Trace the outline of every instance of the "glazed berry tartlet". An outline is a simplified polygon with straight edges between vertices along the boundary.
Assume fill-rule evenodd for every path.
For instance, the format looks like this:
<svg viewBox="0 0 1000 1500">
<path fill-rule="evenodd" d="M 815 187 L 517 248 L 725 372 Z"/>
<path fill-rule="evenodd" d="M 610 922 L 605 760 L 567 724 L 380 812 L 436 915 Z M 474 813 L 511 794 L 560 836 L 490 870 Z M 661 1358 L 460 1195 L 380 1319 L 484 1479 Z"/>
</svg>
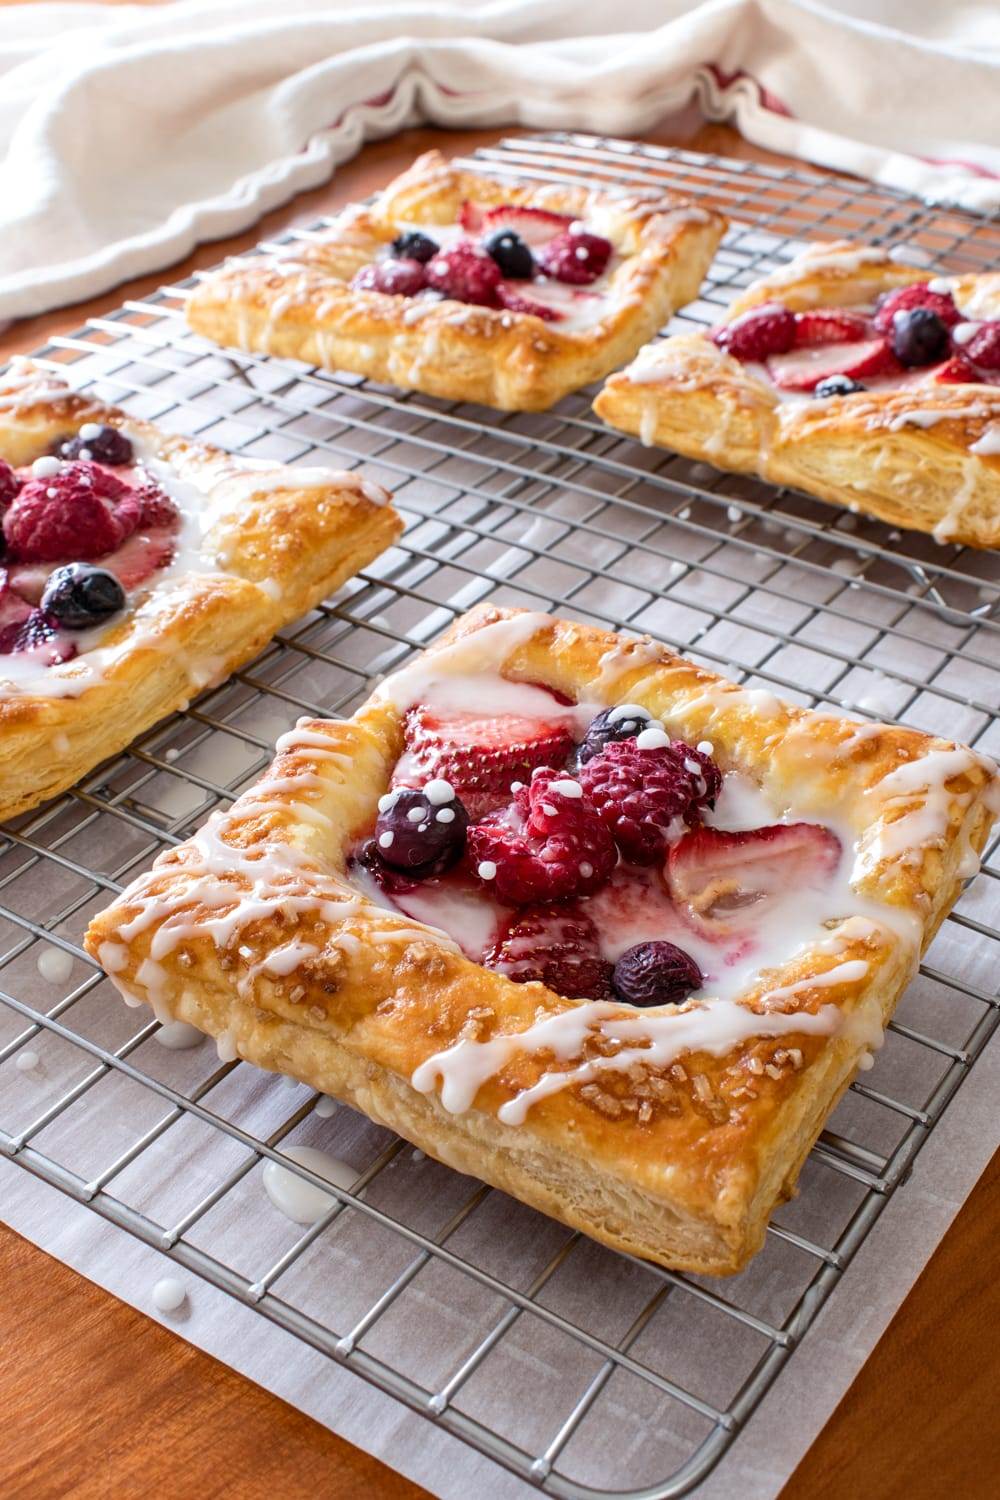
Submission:
<svg viewBox="0 0 1000 1500">
<path fill-rule="evenodd" d="M 80 395 L 29 362 L 18 362 L 0 378 L 0 763 L 3 767 L 0 817 L 12 816 L 63 790 L 160 719 L 257 653 L 279 625 L 297 617 L 390 543 L 401 527 L 384 491 L 356 475 L 334 470 L 285 468 L 244 460 L 163 432 Z"/>
<path fill-rule="evenodd" d="M 750 286 L 712 331 L 677 336 L 646 348 L 630 367 L 609 379 L 594 406 L 607 422 L 642 439 L 737 472 L 755 474 L 900 526 L 928 532 L 937 540 L 990 548 L 1000 545 L 1000 280 L 993 274 L 934 277 L 893 257 L 887 250 L 840 245 L 812 247 L 779 271 Z"/>
<path fill-rule="evenodd" d="M 902 727 L 863 725 L 782 703 L 764 690 L 738 687 L 656 645 L 541 615 L 479 607 L 435 646 L 383 682 L 348 721 L 305 719 L 279 741 L 271 769 L 231 807 L 157 862 L 93 921 L 85 942 L 126 999 L 209 1032 L 226 1060 L 244 1059 L 341 1098 L 457 1170 L 475 1175 L 610 1245 L 670 1266 L 718 1274 L 739 1270 L 761 1244 L 770 1211 L 788 1192 L 826 1116 L 858 1068 L 869 1066 L 893 1007 L 983 847 L 999 804 L 995 766 L 973 752 Z"/>
<path fill-rule="evenodd" d="M 124 612 L 130 595 L 173 563 L 181 531 L 181 512 L 159 480 L 137 458 L 132 440 L 117 427 L 85 422 L 76 436 L 56 439 L 52 452 L 17 470 L 0 459 L 0 528 L 3 537 L 0 564 L 0 656 L 23 655 L 44 666 L 69 661 L 91 640 L 90 633 Z"/>
<path fill-rule="evenodd" d="M 435 395 L 517 410 L 539 410 L 628 360 L 697 291 L 725 225 L 719 214 L 672 195 L 616 196 L 583 188 L 509 185 L 450 165 L 432 151 L 383 191 L 371 205 L 349 209 L 318 236 L 292 244 L 276 256 L 241 259 L 202 281 L 188 300 L 188 320 L 196 331 L 225 344 L 307 360 Z"/>
</svg>

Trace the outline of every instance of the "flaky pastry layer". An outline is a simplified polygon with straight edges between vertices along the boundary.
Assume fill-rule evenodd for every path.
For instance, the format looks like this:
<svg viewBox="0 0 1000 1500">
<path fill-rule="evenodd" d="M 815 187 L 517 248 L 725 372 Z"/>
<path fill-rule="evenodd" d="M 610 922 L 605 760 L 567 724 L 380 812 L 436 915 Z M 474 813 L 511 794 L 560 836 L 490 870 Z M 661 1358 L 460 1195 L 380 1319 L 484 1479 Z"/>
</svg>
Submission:
<svg viewBox="0 0 1000 1500">
<path fill-rule="evenodd" d="M 996 804 L 995 767 L 972 752 L 900 726 L 867 725 L 782 703 L 767 693 L 737 687 L 648 640 L 627 640 L 588 626 L 483 606 L 466 615 L 418 664 L 439 670 L 492 671 L 591 703 L 638 702 L 690 743 L 709 738 L 722 771 L 742 771 L 798 816 L 836 817 L 858 842 L 853 885 L 870 918 L 831 911 L 826 928 L 781 966 L 761 973 L 738 1004 L 762 1016 L 838 1014 L 834 1029 L 752 1036 L 718 1056 L 704 1051 L 563 1088 L 533 1104 L 521 1124 L 504 1124 L 497 1114 L 553 1065 L 552 1055 L 514 1048 L 462 1113 L 448 1113 L 437 1089 L 423 1093 L 411 1081 L 420 1064 L 461 1041 L 490 1042 L 591 1002 L 569 1001 L 537 982 L 518 984 L 465 958 L 443 933 L 373 904 L 346 879 L 348 852 L 371 827 L 403 744 L 403 712 L 384 686 L 348 722 L 304 721 L 281 741 L 269 773 L 222 818 L 158 861 L 90 925 L 86 946 L 128 1000 L 150 1004 L 159 1018 L 180 1017 L 218 1039 L 221 1054 L 285 1073 L 346 1101 L 449 1165 L 487 1181 L 610 1245 L 673 1267 L 712 1273 L 734 1273 L 760 1246 L 775 1203 L 792 1193 L 800 1166 L 830 1111 L 880 1031 L 985 842 Z"/>
<path fill-rule="evenodd" d="M 117 426 L 163 463 L 182 485 L 192 487 L 205 510 L 206 528 L 197 549 L 206 571 L 175 571 L 165 583 L 153 576 L 131 595 L 126 614 L 101 637 L 96 657 L 86 652 L 68 663 L 44 669 L 48 691 L 23 692 L 4 675 L 4 657 L 0 657 L 0 819 L 11 818 L 66 789 L 149 727 L 256 655 L 279 627 L 301 616 L 389 546 L 403 527 L 385 492 L 354 474 L 329 469 L 323 482 L 305 484 L 306 471 L 242 460 L 213 447 L 165 433 L 110 406 L 71 391 L 63 380 L 23 360 L 0 378 L 0 458 L 20 467 L 49 452 L 55 440 L 93 422 Z"/>
<path fill-rule="evenodd" d="M 610 377 L 593 406 L 610 426 L 725 469 L 797 488 L 826 501 L 865 512 L 896 526 L 932 533 L 937 539 L 983 548 L 1000 547 L 1000 457 L 990 433 L 1000 440 L 1000 388 L 991 385 L 931 383 L 827 398 L 782 400 L 776 390 L 704 335 L 683 334 L 646 348 L 629 368 Z M 927 280 L 927 270 L 896 264 L 883 250 L 860 250 L 841 244 L 813 247 L 783 270 L 752 285 L 731 305 L 722 321 L 727 323 L 753 307 L 778 300 L 795 312 L 817 307 L 863 305 L 887 289 Z M 956 303 L 971 318 L 1000 316 L 1000 275 L 949 277 Z"/>
<path fill-rule="evenodd" d="M 451 166 L 436 150 L 423 155 L 369 205 L 350 208 L 317 237 L 297 242 L 278 256 L 240 258 L 207 277 L 190 296 L 186 311 L 191 328 L 218 343 L 352 372 L 439 397 L 477 402 L 505 410 L 545 410 L 567 393 L 600 378 L 630 358 L 698 290 L 726 224 L 720 215 L 674 195 L 615 197 L 580 187 L 514 186 Z M 496 310 L 447 299 L 435 302 L 352 289 L 349 280 L 406 226 L 454 225 L 463 201 L 486 207 L 512 204 L 538 207 L 598 223 L 623 259 L 611 277 L 606 314 L 586 329 L 563 329 L 532 314 Z"/>
</svg>

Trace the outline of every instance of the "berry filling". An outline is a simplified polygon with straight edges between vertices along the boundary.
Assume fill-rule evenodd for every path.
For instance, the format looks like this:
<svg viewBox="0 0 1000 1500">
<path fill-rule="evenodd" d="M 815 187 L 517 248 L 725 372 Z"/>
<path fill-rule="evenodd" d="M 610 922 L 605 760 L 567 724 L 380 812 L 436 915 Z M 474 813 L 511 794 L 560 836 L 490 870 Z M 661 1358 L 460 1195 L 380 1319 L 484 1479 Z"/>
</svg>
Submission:
<svg viewBox="0 0 1000 1500">
<path fill-rule="evenodd" d="M 879 297 L 873 307 L 811 309 L 795 312 L 777 302 L 751 309 L 710 334 L 716 345 L 740 361 L 761 367 L 756 372 L 781 392 L 823 399 L 919 383 L 963 383 L 1000 384 L 1000 320 L 966 321 L 950 292 L 936 289 L 938 284 L 923 283 L 897 288 Z"/>
<path fill-rule="evenodd" d="M 27 654 L 42 667 L 69 660 L 81 649 L 73 635 L 105 624 L 126 607 L 128 593 L 173 561 L 182 518 L 175 503 L 147 469 L 136 461 L 133 442 L 115 427 L 86 423 L 77 435 L 56 441 L 53 453 L 20 470 L 0 465 L 0 504 L 5 561 L 0 588 L 0 655 Z"/>
<path fill-rule="evenodd" d="M 453 708 L 477 690 L 491 694 L 489 682 L 475 677 L 443 687 L 433 681 L 404 718 L 404 748 L 374 821 L 350 857 L 351 877 L 372 899 L 452 935 L 466 956 L 519 983 L 541 983 L 569 999 L 614 999 L 637 1007 L 679 1005 L 693 995 L 734 993 L 796 950 L 795 929 L 816 933 L 849 902 L 843 875 L 845 844 L 830 828 L 807 821 L 779 820 L 759 789 L 734 772 L 724 778 L 708 743 L 695 746 L 671 738 L 651 712 L 634 702 L 599 710 L 570 704 L 538 686 L 497 679 L 495 699 L 525 711 L 478 712 Z"/>
<path fill-rule="evenodd" d="M 487 209 L 464 201 L 453 225 L 402 228 L 379 258 L 357 270 L 350 285 L 357 290 L 407 297 L 434 295 L 454 301 L 538 317 L 545 322 L 581 326 L 597 321 L 605 305 L 601 283 L 613 260 L 614 244 L 569 216 L 534 207 L 500 205 Z"/>
</svg>

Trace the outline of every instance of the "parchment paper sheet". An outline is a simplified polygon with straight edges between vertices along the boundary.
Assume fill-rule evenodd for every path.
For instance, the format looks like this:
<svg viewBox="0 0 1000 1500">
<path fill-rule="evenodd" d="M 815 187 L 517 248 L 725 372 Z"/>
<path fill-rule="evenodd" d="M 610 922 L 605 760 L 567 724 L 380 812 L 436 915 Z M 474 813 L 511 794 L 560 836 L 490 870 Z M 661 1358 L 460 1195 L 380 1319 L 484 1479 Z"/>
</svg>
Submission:
<svg viewBox="0 0 1000 1500">
<path fill-rule="evenodd" d="M 446 1500 L 516 1500 L 538 1492 L 242 1305 L 5 1160 L 0 1163 L 0 1195 L 5 1222 L 51 1254 L 281 1397 Z M 986 1051 L 919 1158 L 911 1178 L 894 1197 L 787 1369 L 727 1456 L 697 1492 L 700 1500 L 765 1500 L 776 1495 L 841 1398 L 980 1175 L 997 1144 L 996 1102 L 1000 1088 L 1000 1045 Z M 178 1274 L 188 1289 L 188 1302 L 178 1315 L 159 1315 L 152 1307 L 152 1287 L 166 1274 Z M 256 1209 L 261 1218 L 278 1218 L 259 1189 L 259 1168 L 255 1170 Z M 707 1361 L 726 1358 L 721 1347 L 702 1353 Z M 272 1080 L 263 1086 L 272 1093 L 288 1094 L 284 1086 Z"/>
</svg>

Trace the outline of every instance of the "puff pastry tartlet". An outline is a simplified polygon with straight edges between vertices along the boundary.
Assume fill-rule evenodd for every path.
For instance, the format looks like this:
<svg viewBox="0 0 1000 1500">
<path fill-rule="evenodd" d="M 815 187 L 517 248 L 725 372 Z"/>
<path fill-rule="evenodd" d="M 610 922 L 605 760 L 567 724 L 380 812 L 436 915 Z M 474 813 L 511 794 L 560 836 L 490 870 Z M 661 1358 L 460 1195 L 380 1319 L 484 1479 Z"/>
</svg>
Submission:
<svg viewBox="0 0 1000 1500">
<path fill-rule="evenodd" d="M 320 233 L 273 254 L 237 259 L 200 282 L 186 305 L 191 328 L 221 344 L 352 372 L 437 396 L 515 410 L 544 410 L 567 393 L 600 378 L 632 356 L 698 290 L 726 224 L 719 214 L 672 195 L 614 196 L 574 186 L 511 185 L 452 166 L 437 152 L 429 152 L 367 205 L 351 207 Z"/>
<path fill-rule="evenodd" d="M 70 389 L 64 381 L 23 360 L 0 377 L 0 507 L 3 513 L 4 554 L 0 571 L 0 818 L 9 818 L 64 790 L 143 731 L 256 654 L 278 627 L 300 616 L 386 548 L 402 529 L 385 491 L 348 471 L 286 467 L 248 460 L 164 432 Z"/>
<path fill-rule="evenodd" d="M 730 307 L 719 327 L 703 334 L 682 334 L 645 348 L 629 368 L 609 378 L 595 403 L 595 411 L 610 424 L 641 439 L 736 472 L 755 474 L 903 527 L 930 533 L 940 542 L 958 542 L 981 548 L 1000 546 L 1000 273 L 931 278 L 920 268 L 897 263 L 886 250 L 839 243 L 811 247 L 779 271 L 751 285 Z"/>
<path fill-rule="evenodd" d="M 126 999 L 214 1035 L 221 1053 L 290 1075 L 350 1103 L 456 1169 L 475 1175 L 608 1244 L 676 1268 L 733 1273 L 760 1247 L 771 1209 L 793 1191 L 799 1167 L 837 1098 L 869 1055 L 925 947 L 975 867 L 997 805 L 994 765 L 976 753 L 906 728 L 855 722 L 782 703 L 767 692 L 734 686 L 649 640 L 626 640 L 588 626 L 484 606 L 463 617 L 437 646 L 384 682 L 349 722 L 303 721 L 281 740 L 267 776 L 189 841 L 167 852 L 91 924 L 85 943 Z"/>
</svg>

